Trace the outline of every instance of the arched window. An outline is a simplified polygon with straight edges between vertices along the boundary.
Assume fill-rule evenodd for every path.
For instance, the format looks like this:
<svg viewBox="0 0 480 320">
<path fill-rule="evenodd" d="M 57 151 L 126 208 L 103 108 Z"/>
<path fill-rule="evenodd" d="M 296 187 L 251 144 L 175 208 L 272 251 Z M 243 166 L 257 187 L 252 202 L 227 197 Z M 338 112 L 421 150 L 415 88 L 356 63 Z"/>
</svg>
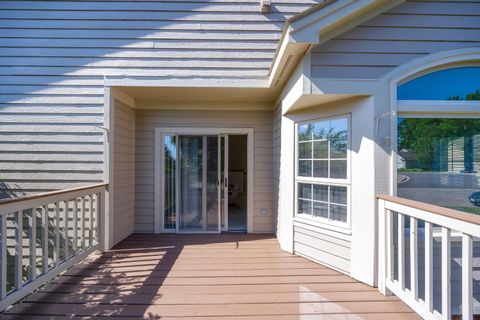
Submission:
<svg viewBox="0 0 480 320">
<path fill-rule="evenodd" d="M 400 100 L 480 100 L 480 66 L 472 66 L 470 67 L 459 67 L 441 70 L 428 73 L 407 81 L 399 85 L 397 91 L 397 98 Z"/>
<path fill-rule="evenodd" d="M 480 66 L 460 66 L 416 75 L 400 83 L 397 88 L 397 104 L 398 108 L 397 127 L 397 196 L 447 207 L 480 215 Z"/>
</svg>

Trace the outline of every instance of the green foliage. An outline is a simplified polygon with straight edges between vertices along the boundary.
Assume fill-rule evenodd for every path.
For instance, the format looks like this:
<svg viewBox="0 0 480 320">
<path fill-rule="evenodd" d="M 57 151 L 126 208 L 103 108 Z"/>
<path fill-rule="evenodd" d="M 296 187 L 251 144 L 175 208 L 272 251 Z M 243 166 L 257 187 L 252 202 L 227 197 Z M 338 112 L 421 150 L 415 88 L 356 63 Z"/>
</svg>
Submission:
<svg viewBox="0 0 480 320">
<path fill-rule="evenodd" d="M 442 140 L 446 142 L 451 142 L 455 139 L 463 137 L 467 137 L 465 141 L 470 139 L 473 135 L 480 134 L 480 119 L 460 119 L 438 118 L 408 118 L 402 120 L 398 125 L 398 142 L 399 150 L 405 149 L 414 153 L 415 157 L 419 164 L 419 167 L 425 170 L 433 170 L 432 165 L 434 158 L 435 149 Z"/>
</svg>

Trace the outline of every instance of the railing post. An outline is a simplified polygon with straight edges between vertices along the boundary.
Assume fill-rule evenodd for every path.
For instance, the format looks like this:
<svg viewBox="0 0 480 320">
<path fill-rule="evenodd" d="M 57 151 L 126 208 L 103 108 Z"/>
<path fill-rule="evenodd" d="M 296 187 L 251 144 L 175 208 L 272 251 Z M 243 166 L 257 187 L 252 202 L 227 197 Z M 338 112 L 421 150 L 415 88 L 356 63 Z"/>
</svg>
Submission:
<svg viewBox="0 0 480 320">
<path fill-rule="evenodd" d="M 377 283 L 379 292 L 386 295 L 387 291 L 386 284 L 386 267 L 387 257 L 386 228 L 386 223 L 385 218 L 386 214 L 385 205 L 385 201 L 379 198 L 377 202 L 378 210 L 378 278 Z"/>
<path fill-rule="evenodd" d="M 100 199 L 100 203 L 97 224 L 97 240 L 99 243 L 99 250 L 103 253 L 105 250 L 104 228 L 105 219 L 106 201 L 106 195 L 105 188 L 100 194 L 99 192 Z"/>
</svg>

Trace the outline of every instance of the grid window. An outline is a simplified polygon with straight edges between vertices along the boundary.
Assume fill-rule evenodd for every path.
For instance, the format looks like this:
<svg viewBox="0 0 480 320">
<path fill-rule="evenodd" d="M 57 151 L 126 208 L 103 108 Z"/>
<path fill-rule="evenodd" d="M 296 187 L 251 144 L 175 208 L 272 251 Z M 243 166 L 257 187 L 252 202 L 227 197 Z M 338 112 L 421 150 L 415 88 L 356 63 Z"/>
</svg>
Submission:
<svg viewBox="0 0 480 320">
<path fill-rule="evenodd" d="M 304 177 L 308 177 L 338 179 L 347 179 L 347 164 L 348 134 L 348 118 L 337 118 L 339 119 L 319 121 L 314 123 L 300 124 L 298 127 L 298 176 Z"/>
<path fill-rule="evenodd" d="M 297 128 L 297 173 L 296 177 L 297 189 L 297 216 L 336 224 L 344 227 L 349 221 L 349 181 L 348 176 L 349 120 L 348 116 L 344 116 L 305 123 L 298 123 Z"/>
</svg>

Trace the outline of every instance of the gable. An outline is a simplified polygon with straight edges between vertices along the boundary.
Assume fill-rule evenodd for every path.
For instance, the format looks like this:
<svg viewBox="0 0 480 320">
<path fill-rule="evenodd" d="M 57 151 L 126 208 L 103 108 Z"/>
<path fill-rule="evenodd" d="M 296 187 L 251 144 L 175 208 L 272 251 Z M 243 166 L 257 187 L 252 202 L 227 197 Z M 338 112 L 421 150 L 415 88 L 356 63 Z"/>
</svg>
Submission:
<svg viewBox="0 0 480 320">
<path fill-rule="evenodd" d="M 480 3 L 476 2 L 444 1 L 408 1 L 375 17 L 355 28 L 315 48 L 312 52 L 312 67 L 311 74 L 313 78 L 341 78 L 376 79 L 387 73 L 397 66 L 404 64 L 416 58 L 435 52 L 468 47 L 480 46 Z"/>
</svg>

